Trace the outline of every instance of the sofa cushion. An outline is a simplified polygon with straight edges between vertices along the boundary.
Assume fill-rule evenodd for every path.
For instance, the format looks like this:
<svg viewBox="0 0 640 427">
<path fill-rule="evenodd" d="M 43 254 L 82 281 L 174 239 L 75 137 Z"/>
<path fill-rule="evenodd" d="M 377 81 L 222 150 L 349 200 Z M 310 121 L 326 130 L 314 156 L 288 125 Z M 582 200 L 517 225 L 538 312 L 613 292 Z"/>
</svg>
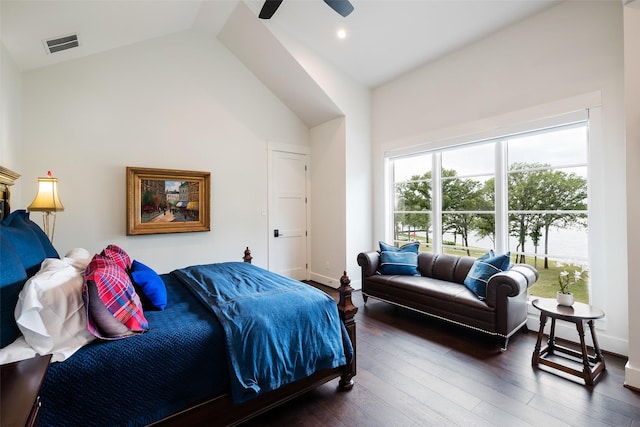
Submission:
<svg viewBox="0 0 640 427">
<path fill-rule="evenodd" d="M 381 254 L 380 273 L 384 275 L 404 275 L 419 276 L 420 274 L 417 269 L 418 257 L 417 253 L 412 252 L 382 251 Z"/>
<path fill-rule="evenodd" d="M 510 261 L 510 251 L 505 254 L 497 256 L 491 251 L 476 260 L 464 281 L 464 285 L 481 299 L 486 298 L 486 290 L 489 279 L 494 275 L 502 271 L 505 271 L 509 269 Z"/>
</svg>

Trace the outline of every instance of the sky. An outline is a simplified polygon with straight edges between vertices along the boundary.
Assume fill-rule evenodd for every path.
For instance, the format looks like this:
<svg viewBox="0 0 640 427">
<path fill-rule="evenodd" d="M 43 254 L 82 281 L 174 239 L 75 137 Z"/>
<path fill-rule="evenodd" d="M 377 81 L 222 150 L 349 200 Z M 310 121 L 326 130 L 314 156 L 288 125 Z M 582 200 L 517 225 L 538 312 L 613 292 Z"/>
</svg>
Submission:
<svg viewBox="0 0 640 427">
<path fill-rule="evenodd" d="M 179 187 L 181 183 L 181 181 L 165 181 L 165 191 L 179 191 Z"/>
<path fill-rule="evenodd" d="M 549 132 L 537 132 L 526 136 L 512 137 L 508 140 L 508 154 L 509 164 L 520 162 L 548 164 L 554 166 L 567 165 L 586 164 L 588 155 L 587 142 L 587 128 L 585 124 L 578 127 L 573 126 Z M 466 147 L 456 147 L 442 151 L 442 168 L 456 170 L 458 176 L 494 175 L 495 153 L 492 144 L 474 144 Z M 417 156 L 407 157 L 395 160 L 395 181 L 405 181 L 416 175 L 421 175 L 430 169 L 432 154 L 422 154 Z"/>
</svg>

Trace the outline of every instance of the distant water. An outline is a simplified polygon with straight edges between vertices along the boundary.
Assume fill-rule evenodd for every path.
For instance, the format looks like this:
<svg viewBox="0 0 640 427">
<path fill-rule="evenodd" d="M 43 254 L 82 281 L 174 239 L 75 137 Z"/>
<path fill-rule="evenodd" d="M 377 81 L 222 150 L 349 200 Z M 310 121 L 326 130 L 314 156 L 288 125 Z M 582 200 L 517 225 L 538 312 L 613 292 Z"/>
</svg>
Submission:
<svg viewBox="0 0 640 427">
<path fill-rule="evenodd" d="M 588 259 L 588 236 L 586 230 L 574 230 L 570 229 L 562 230 L 555 230 L 551 229 L 549 237 L 548 250 L 548 257 L 555 260 L 562 260 L 566 262 L 582 263 L 586 263 Z M 473 247 L 485 248 L 489 248 L 493 247 L 493 242 L 487 238 L 479 239 L 472 235 L 469 240 L 469 245 Z M 525 252 L 533 255 L 536 251 L 530 239 L 525 242 Z M 517 240 L 510 236 L 509 250 L 515 252 L 517 248 Z M 541 238 L 537 252 L 537 256 L 544 256 L 544 242 Z M 453 234 L 445 233 L 444 239 L 447 241 L 453 241 Z M 461 240 L 459 235 L 456 244 L 461 245 Z"/>
</svg>

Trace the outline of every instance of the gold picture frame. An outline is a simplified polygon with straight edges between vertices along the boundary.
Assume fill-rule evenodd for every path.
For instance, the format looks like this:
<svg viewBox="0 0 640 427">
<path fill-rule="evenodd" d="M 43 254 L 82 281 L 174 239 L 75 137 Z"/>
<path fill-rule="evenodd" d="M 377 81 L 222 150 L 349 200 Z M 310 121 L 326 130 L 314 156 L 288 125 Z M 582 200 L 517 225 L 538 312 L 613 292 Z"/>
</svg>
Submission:
<svg viewBox="0 0 640 427">
<path fill-rule="evenodd" d="M 127 206 L 127 235 L 135 235 L 210 231 L 210 173 L 195 171 L 130 167 L 126 167 Z"/>
</svg>

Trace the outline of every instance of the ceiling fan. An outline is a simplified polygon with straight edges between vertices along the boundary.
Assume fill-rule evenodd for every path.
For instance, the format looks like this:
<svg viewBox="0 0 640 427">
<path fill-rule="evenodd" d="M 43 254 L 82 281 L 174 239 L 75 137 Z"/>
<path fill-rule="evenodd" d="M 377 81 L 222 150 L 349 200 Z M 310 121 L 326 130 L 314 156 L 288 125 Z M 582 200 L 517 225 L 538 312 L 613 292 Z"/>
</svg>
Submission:
<svg viewBox="0 0 640 427">
<path fill-rule="evenodd" d="M 344 17 L 350 14 L 354 9 L 353 5 L 347 0 L 322 0 L 339 14 Z M 264 19 L 270 19 L 279 7 L 283 0 L 266 0 L 259 14 L 259 18 Z"/>
</svg>

